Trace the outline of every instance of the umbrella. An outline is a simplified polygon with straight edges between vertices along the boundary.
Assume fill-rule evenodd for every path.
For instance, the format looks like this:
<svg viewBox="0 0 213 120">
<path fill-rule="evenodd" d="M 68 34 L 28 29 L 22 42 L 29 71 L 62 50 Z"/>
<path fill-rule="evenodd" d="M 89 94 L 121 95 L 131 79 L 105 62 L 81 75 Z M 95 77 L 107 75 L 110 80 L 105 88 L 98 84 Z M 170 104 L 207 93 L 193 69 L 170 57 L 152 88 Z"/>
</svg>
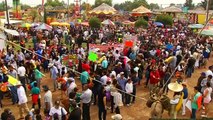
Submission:
<svg viewBox="0 0 213 120">
<path fill-rule="evenodd" d="M 203 30 L 201 33 L 201 35 L 212 36 L 213 36 L 213 29 L 209 29 L 207 30 Z"/>
<path fill-rule="evenodd" d="M 32 27 L 36 27 L 40 25 L 40 23 L 32 23 L 31 25 Z"/>
<path fill-rule="evenodd" d="M 124 21 L 123 24 L 127 25 L 131 25 L 132 23 L 132 25 L 136 22 L 132 22 L 128 20 Z"/>
<path fill-rule="evenodd" d="M 31 27 L 31 24 L 27 23 L 24 23 L 20 26 L 23 27 L 27 28 Z"/>
<path fill-rule="evenodd" d="M 70 26 L 70 24 L 66 22 L 63 22 L 59 24 L 62 26 Z"/>
<path fill-rule="evenodd" d="M 114 22 L 110 21 L 112 20 L 106 19 L 108 20 L 104 20 L 102 23 L 102 24 L 107 25 L 115 25 Z"/>
<path fill-rule="evenodd" d="M 187 26 L 190 28 L 200 29 L 204 27 L 204 25 L 200 24 L 191 24 Z"/>
<path fill-rule="evenodd" d="M 35 28 L 37 30 L 51 30 L 52 28 L 52 27 L 44 23 Z"/>
<path fill-rule="evenodd" d="M 50 25 L 55 26 L 60 25 L 60 23 L 58 22 L 51 22 Z"/>
<path fill-rule="evenodd" d="M 163 27 L 165 25 L 163 23 L 159 22 L 154 22 L 153 24 L 159 27 Z"/>
</svg>

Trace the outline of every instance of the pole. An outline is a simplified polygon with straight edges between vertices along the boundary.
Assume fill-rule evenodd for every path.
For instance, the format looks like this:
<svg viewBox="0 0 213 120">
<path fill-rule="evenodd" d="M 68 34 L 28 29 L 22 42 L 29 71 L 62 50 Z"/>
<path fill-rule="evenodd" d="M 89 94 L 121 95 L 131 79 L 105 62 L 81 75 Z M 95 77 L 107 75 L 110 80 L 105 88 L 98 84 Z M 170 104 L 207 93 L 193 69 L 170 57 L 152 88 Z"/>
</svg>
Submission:
<svg viewBox="0 0 213 120">
<path fill-rule="evenodd" d="M 69 21 L 69 0 L 67 0 L 67 18 Z"/>
<path fill-rule="evenodd" d="M 207 0 L 206 13 L 206 23 L 207 25 L 209 14 L 209 8 L 210 0 Z"/>
<path fill-rule="evenodd" d="M 10 24 L 9 20 L 9 16 L 8 13 L 9 15 L 8 10 L 7 0 L 5 0 L 5 4 L 6 12 L 7 22 L 8 28 Z"/>
</svg>

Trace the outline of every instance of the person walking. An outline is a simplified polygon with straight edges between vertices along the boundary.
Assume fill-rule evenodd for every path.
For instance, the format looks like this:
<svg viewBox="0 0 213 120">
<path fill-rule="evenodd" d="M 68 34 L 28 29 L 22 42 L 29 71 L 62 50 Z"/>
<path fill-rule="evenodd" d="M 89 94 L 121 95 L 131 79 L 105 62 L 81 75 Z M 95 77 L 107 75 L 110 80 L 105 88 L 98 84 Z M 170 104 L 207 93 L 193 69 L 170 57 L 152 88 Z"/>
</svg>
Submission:
<svg viewBox="0 0 213 120">
<path fill-rule="evenodd" d="M 185 110 L 186 106 L 186 103 L 188 99 L 188 90 L 186 82 L 183 82 L 182 85 L 183 87 L 182 94 L 184 94 L 183 98 L 182 109 L 182 115 L 184 116 L 186 112 L 186 108 Z"/>
<path fill-rule="evenodd" d="M 45 86 L 42 86 L 45 93 L 44 96 L 44 111 L 47 111 L 49 114 L 49 112 L 53 105 L 52 100 L 52 92 L 50 91 L 48 86 L 47 85 L 43 85 Z"/>
<path fill-rule="evenodd" d="M 26 92 L 26 70 L 23 64 L 23 62 L 20 62 L 20 66 L 19 66 L 17 71 L 18 73 L 18 77 L 20 82 L 21 80 L 21 83 L 25 90 Z"/>
<path fill-rule="evenodd" d="M 202 94 L 198 91 L 199 89 L 200 88 L 196 86 L 195 88 L 194 86 L 194 95 L 192 100 L 192 104 L 191 107 L 192 105 L 192 110 L 191 119 L 196 120 L 196 113 L 198 109 L 198 101 L 199 97 L 202 97 Z"/>
<path fill-rule="evenodd" d="M 80 97 L 82 101 L 83 105 L 82 107 L 83 113 L 83 120 L 90 120 L 90 104 L 92 97 L 92 92 L 88 87 L 86 83 L 84 86 L 83 84 L 83 92 L 81 96 Z"/>
<path fill-rule="evenodd" d="M 203 117 L 207 117 L 208 111 L 208 106 L 211 100 L 212 89 L 211 84 L 210 82 L 207 82 L 206 87 L 208 87 L 204 90 L 203 95 L 203 101 L 205 113 L 205 115 L 203 115 Z"/>
<path fill-rule="evenodd" d="M 9 87 L 12 99 L 12 103 L 13 105 L 17 103 L 18 101 L 17 88 L 13 85 L 9 84 Z M 14 66 L 12 65 L 9 66 L 9 70 L 8 74 L 15 78 L 18 78 L 17 71 L 16 71 Z"/>
<path fill-rule="evenodd" d="M 72 101 L 71 104 L 71 106 L 73 109 L 69 116 L 68 120 L 81 120 L 81 116 L 82 112 L 81 114 L 81 109 L 78 107 L 76 102 L 74 101 Z"/>
<path fill-rule="evenodd" d="M 88 83 L 89 76 L 89 73 L 85 70 L 84 69 L 80 76 L 80 80 L 83 88 L 83 84 L 84 85 Z"/>
<path fill-rule="evenodd" d="M 59 72 L 56 66 L 52 63 L 49 64 L 50 72 L 50 76 L 53 81 L 54 91 L 56 91 L 57 87 L 57 79 L 59 75 Z"/>
<path fill-rule="evenodd" d="M 128 79 L 128 82 L 126 83 L 125 90 L 127 93 L 125 96 L 126 96 L 126 105 L 129 106 L 130 106 L 131 96 L 131 95 L 133 92 L 133 84 L 131 80 L 132 79 Z"/>
<path fill-rule="evenodd" d="M 99 113 L 98 111 L 99 120 L 106 120 L 106 112 L 107 114 L 106 109 L 106 98 L 105 94 L 104 87 L 102 86 L 99 91 L 98 94 L 98 103 Z"/>
<path fill-rule="evenodd" d="M 18 103 L 19 109 L 20 119 L 24 119 L 24 115 L 23 111 L 25 111 L 25 113 L 29 113 L 29 109 L 27 105 L 27 100 L 28 102 L 27 98 L 24 88 L 21 83 L 20 81 L 16 84 L 17 88 L 18 100 L 19 100 Z"/>
<path fill-rule="evenodd" d="M 35 108 L 35 105 L 38 104 L 38 108 L 40 109 L 41 108 L 40 97 L 40 89 L 38 87 L 37 81 L 36 83 L 35 81 L 34 86 L 31 90 L 32 98 L 32 104 L 33 102 L 32 108 Z"/>
<path fill-rule="evenodd" d="M 65 110 L 66 109 L 60 106 L 60 101 L 58 100 L 55 101 L 55 106 L 51 108 L 49 113 L 50 117 L 50 120 L 66 120 L 67 111 Z"/>
</svg>

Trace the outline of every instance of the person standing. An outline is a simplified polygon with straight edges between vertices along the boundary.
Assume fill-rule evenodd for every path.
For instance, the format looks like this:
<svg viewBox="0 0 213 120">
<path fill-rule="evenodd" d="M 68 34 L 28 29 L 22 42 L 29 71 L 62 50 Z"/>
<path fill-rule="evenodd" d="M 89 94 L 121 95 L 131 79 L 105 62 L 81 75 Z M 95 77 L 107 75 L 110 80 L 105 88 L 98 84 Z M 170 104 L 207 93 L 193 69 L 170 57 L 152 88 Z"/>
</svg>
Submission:
<svg viewBox="0 0 213 120">
<path fill-rule="evenodd" d="M 182 85 L 183 87 L 182 94 L 184 94 L 183 98 L 183 102 L 182 105 L 183 103 L 182 110 L 182 115 L 184 116 L 186 111 L 185 107 L 186 109 L 186 104 L 188 96 L 188 90 L 186 82 L 183 82 Z"/>
<path fill-rule="evenodd" d="M 12 99 L 12 103 L 13 105 L 17 103 L 18 101 L 17 88 L 15 86 L 11 85 L 9 85 L 9 87 Z M 12 64 L 11 66 L 10 64 L 9 69 L 9 70 L 8 74 L 15 78 L 19 77 L 17 76 L 17 72 Z"/>
<path fill-rule="evenodd" d="M 20 66 L 18 68 L 17 73 L 18 71 L 18 76 L 19 80 L 24 88 L 26 92 L 26 76 L 25 78 L 26 74 L 26 70 L 23 64 L 23 62 L 20 62 Z"/>
<path fill-rule="evenodd" d="M 45 86 L 42 86 L 44 91 L 45 91 L 44 98 L 44 111 L 48 111 L 48 114 L 53 105 L 52 100 L 52 92 L 50 91 L 48 86 L 47 85 L 43 85 Z"/>
<path fill-rule="evenodd" d="M 151 71 L 150 76 L 150 87 L 149 88 L 151 92 L 153 88 L 157 85 L 160 80 L 160 75 L 156 66 L 153 68 L 153 71 Z"/>
<path fill-rule="evenodd" d="M 92 96 L 92 92 L 88 87 L 86 83 L 84 86 L 83 84 L 83 92 L 81 96 L 80 97 L 82 101 L 83 105 L 82 107 L 83 111 L 83 120 L 90 120 L 90 104 Z"/>
<path fill-rule="evenodd" d="M 125 90 L 127 92 L 126 97 L 126 102 L 127 106 L 130 106 L 131 96 L 131 95 L 133 92 L 133 85 L 131 79 L 128 79 L 128 82 L 126 83 Z"/>
<path fill-rule="evenodd" d="M 99 120 L 106 120 L 106 112 L 107 114 L 106 109 L 106 98 L 105 94 L 104 87 L 102 86 L 98 93 L 98 106 L 99 110 L 98 117 L 99 115 Z"/>
<path fill-rule="evenodd" d="M 133 90 L 132 94 L 133 96 L 132 103 L 136 102 L 135 101 L 136 91 L 136 87 L 138 84 L 139 78 L 137 76 L 137 72 L 135 72 L 134 71 L 133 76 L 131 79 L 133 84 Z"/>
<path fill-rule="evenodd" d="M 23 111 L 24 109 L 25 113 L 29 113 L 29 109 L 27 105 L 27 100 L 28 102 L 27 98 L 24 88 L 21 83 L 20 81 L 19 81 L 16 86 L 17 86 L 17 90 L 18 98 L 19 102 L 18 100 L 19 109 L 20 119 L 24 119 L 24 115 Z"/>
<path fill-rule="evenodd" d="M 89 75 L 89 73 L 85 70 L 84 69 L 80 76 L 80 79 L 82 86 L 88 83 Z"/>
<path fill-rule="evenodd" d="M 77 105 L 75 101 L 72 101 L 71 104 L 71 106 L 73 109 L 69 116 L 68 120 L 81 120 L 81 113 L 82 115 L 81 110 Z"/>
<path fill-rule="evenodd" d="M 57 79 L 59 75 L 59 72 L 56 66 L 52 63 L 49 64 L 50 70 L 50 76 L 53 81 L 54 89 L 55 92 L 57 88 Z"/>
<path fill-rule="evenodd" d="M 55 101 L 55 106 L 51 108 L 49 113 L 50 117 L 50 120 L 66 120 L 67 111 L 65 110 L 66 109 L 60 106 L 60 101 L 58 100 Z"/>
<path fill-rule="evenodd" d="M 206 87 L 208 87 L 204 90 L 203 95 L 203 102 L 205 110 L 205 114 L 204 117 L 207 117 L 208 111 L 208 106 L 211 100 L 212 89 L 211 84 L 210 82 L 207 82 Z"/>
<path fill-rule="evenodd" d="M 31 91 L 32 97 L 32 101 L 33 103 L 32 108 L 35 108 L 35 106 L 38 102 L 38 108 L 40 109 L 41 108 L 40 97 L 40 88 L 39 90 L 38 85 L 36 81 L 34 84 L 34 86 Z"/>
<path fill-rule="evenodd" d="M 200 88 L 196 86 L 195 88 L 194 86 L 194 95 L 192 100 L 192 104 L 191 107 L 192 105 L 192 110 L 191 119 L 196 120 L 196 113 L 198 109 L 198 101 L 199 97 L 202 97 L 202 94 L 198 91 L 199 89 Z"/>
</svg>

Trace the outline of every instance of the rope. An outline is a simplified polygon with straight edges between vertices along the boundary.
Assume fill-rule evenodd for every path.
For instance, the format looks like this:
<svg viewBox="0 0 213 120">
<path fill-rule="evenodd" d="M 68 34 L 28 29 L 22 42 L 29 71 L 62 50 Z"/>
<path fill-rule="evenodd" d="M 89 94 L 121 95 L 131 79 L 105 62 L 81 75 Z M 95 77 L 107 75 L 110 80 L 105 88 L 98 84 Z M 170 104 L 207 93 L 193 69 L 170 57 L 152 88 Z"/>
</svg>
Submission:
<svg viewBox="0 0 213 120">
<path fill-rule="evenodd" d="M 51 60 L 43 56 L 29 50 L 28 49 L 21 46 L 13 42 L 6 40 L 6 42 L 7 42 L 21 48 L 27 51 L 39 56 L 47 60 Z M 147 99 L 142 97 L 130 94 L 124 91 L 117 88 L 115 88 L 117 91 L 127 94 L 131 96 L 142 100 L 147 101 Z M 68 67 L 66 68 L 78 74 L 83 75 L 83 74 L 79 72 L 74 69 Z M 93 79 L 94 80 L 99 83 L 102 84 L 103 84 L 103 82 Z"/>
</svg>

